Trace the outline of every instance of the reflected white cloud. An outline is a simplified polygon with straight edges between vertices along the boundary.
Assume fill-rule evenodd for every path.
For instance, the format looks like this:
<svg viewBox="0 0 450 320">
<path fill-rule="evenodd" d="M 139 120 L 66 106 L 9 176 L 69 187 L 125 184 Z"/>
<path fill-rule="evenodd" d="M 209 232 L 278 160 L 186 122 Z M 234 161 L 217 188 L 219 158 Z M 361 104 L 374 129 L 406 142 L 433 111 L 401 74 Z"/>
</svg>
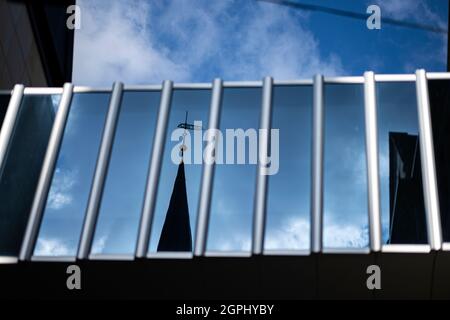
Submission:
<svg viewBox="0 0 450 320">
<path fill-rule="evenodd" d="M 53 182 L 49 193 L 47 207 L 54 210 L 58 210 L 72 203 L 73 197 L 71 193 L 73 187 L 76 182 L 76 172 L 59 168 L 55 169 Z"/>
<path fill-rule="evenodd" d="M 52 238 L 44 238 L 40 237 L 37 241 L 35 252 L 34 254 L 38 256 L 60 256 L 69 255 L 69 252 L 73 251 L 66 245 L 60 240 L 55 238 L 51 239 Z"/>
</svg>

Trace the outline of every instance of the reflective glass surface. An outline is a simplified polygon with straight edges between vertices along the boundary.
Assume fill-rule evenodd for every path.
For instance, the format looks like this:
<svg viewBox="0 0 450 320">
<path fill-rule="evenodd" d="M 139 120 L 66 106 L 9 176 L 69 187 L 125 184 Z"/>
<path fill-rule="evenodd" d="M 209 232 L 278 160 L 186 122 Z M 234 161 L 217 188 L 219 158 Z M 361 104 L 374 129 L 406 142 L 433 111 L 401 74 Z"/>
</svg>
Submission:
<svg viewBox="0 0 450 320">
<path fill-rule="evenodd" d="M 423 192 L 419 137 L 416 92 L 416 82 L 404 82 L 402 83 L 377 83 L 377 93 L 379 156 L 382 223 L 383 242 L 395 244 L 416 244 L 427 243 L 427 236 Z"/>
<path fill-rule="evenodd" d="M 147 175 L 160 98 L 160 91 L 134 92 L 125 92 L 124 92 L 107 175 L 92 248 L 91 252 L 95 254 L 133 254 L 135 250 L 139 221 L 141 213 Z"/>
<path fill-rule="evenodd" d="M 188 251 L 192 250 L 195 230 L 202 170 L 203 133 L 208 128 L 208 119 L 211 96 L 211 90 L 182 90 L 176 89 L 173 93 L 170 113 L 168 122 L 165 148 L 163 157 L 153 224 L 150 241 L 149 252 L 164 251 Z M 185 148 L 182 157 L 180 151 L 183 144 Z M 184 170 L 184 181 L 181 176 L 183 168 Z M 179 167 L 182 159 L 184 168 Z M 171 200 L 173 196 L 172 206 Z"/>
<path fill-rule="evenodd" d="M 212 195 L 207 250 L 214 251 L 249 251 L 251 247 L 252 222 L 257 168 L 256 164 L 257 134 L 259 123 L 261 103 L 261 88 L 224 88 L 220 126 L 223 144 L 217 151 L 217 162 L 221 157 L 224 164 L 216 164 Z M 241 145 L 238 140 L 246 143 Z M 227 151 L 221 153 L 221 149 Z"/>
<path fill-rule="evenodd" d="M 368 210 L 365 132 L 364 99 L 363 85 L 358 84 L 326 84 L 325 89 L 325 136 L 324 159 L 324 215 L 323 246 L 329 248 L 362 248 L 368 246 Z"/>
<path fill-rule="evenodd" d="M 1 130 L 4 118 L 5 117 L 9 102 L 11 96 L 8 94 L 0 94 L 0 128 Z"/>
<path fill-rule="evenodd" d="M 22 100 L 5 159 L 4 165 L 0 172 L 0 255 L 18 255 L 35 192 L 53 124 L 60 99 L 60 95 L 25 95 Z"/>
<path fill-rule="evenodd" d="M 34 253 L 39 256 L 75 256 L 77 249 L 94 172 L 109 102 L 110 93 L 79 93 L 74 94 L 55 169 L 52 180 Z"/>
<path fill-rule="evenodd" d="M 267 210 L 265 249 L 283 249 L 287 250 L 298 249 L 308 249 L 310 241 L 310 201 L 311 167 L 312 109 L 313 105 L 312 96 L 312 86 L 274 86 L 273 94 L 272 128 L 279 130 L 279 141 L 272 141 L 272 148 L 276 142 L 279 146 L 279 153 L 273 148 L 273 156 L 278 155 L 278 171 L 269 177 L 269 182 Z"/>
</svg>

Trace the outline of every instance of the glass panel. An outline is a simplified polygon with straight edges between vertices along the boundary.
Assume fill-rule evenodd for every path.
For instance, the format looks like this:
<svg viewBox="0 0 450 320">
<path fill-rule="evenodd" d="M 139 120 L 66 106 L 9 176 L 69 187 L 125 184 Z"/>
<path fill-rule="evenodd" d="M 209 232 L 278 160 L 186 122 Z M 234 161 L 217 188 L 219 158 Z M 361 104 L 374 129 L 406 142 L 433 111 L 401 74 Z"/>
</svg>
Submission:
<svg viewBox="0 0 450 320">
<path fill-rule="evenodd" d="M 168 123 L 165 149 L 163 159 L 154 219 L 149 248 L 149 252 L 164 251 L 192 251 L 198 204 L 202 170 L 203 141 L 202 137 L 204 130 L 208 125 L 208 119 L 211 94 L 211 90 L 174 90 Z M 185 133 L 184 144 L 187 148 L 183 154 L 183 167 L 179 166 L 181 160 L 180 148 L 183 144 L 183 137 Z M 186 121 L 188 130 L 179 127 L 185 127 Z"/>
<path fill-rule="evenodd" d="M 433 135 L 437 181 L 439 194 L 439 200 L 443 238 L 444 242 L 450 242 L 450 80 L 428 80 Z"/>
<path fill-rule="evenodd" d="M 381 201 L 383 242 L 395 244 L 416 244 L 427 243 L 427 236 L 423 194 L 417 109 L 415 81 L 406 83 L 377 83 L 378 129 Z"/>
<path fill-rule="evenodd" d="M 362 248 L 368 246 L 368 211 L 365 133 L 364 98 L 363 86 L 359 84 L 331 84 L 325 86 L 325 137 L 324 160 L 324 226 L 323 237 L 324 247 L 333 248 Z"/>
<path fill-rule="evenodd" d="M 9 102 L 11 96 L 8 94 L 0 94 L 0 130 L 1 130 L 4 118 L 5 117 Z"/>
<path fill-rule="evenodd" d="M 52 127 L 60 99 L 59 95 L 52 96 L 48 95 L 25 95 L 20 106 L 17 120 L 1 173 L 0 184 L 0 255 L 18 255 L 34 196 Z"/>
<path fill-rule="evenodd" d="M 160 97 L 160 91 L 148 92 L 124 92 L 114 143 L 97 224 L 92 250 L 93 254 L 130 254 L 134 253 L 147 175 Z"/>
<path fill-rule="evenodd" d="M 310 242 L 310 195 L 311 173 L 311 159 L 312 109 L 313 105 L 312 96 L 312 86 L 275 86 L 273 93 L 273 106 L 272 129 L 279 129 L 279 153 L 272 154 L 273 157 L 279 156 L 279 169 L 277 173 L 269 176 L 269 186 L 265 245 L 265 249 L 308 249 Z M 276 151 L 273 147 L 277 141 L 272 140 L 272 150 Z"/>
<path fill-rule="evenodd" d="M 80 93 L 74 95 L 52 181 L 34 254 L 42 256 L 74 256 L 77 250 L 83 221 L 93 176 L 109 101 L 110 93 Z"/>
<path fill-rule="evenodd" d="M 261 88 L 225 88 L 223 94 L 223 101 L 220 127 L 223 137 L 223 145 L 218 147 L 217 159 L 223 158 L 223 164 L 216 164 L 212 195 L 209 232 L 208 236 L 207 249 L 211 251 L 250 251 L 251 247 L 252 220 L 257 168 L 257 136 L 261 106 Z M 220 152 L 222 148 L 225 152 Z"/>
</svg>

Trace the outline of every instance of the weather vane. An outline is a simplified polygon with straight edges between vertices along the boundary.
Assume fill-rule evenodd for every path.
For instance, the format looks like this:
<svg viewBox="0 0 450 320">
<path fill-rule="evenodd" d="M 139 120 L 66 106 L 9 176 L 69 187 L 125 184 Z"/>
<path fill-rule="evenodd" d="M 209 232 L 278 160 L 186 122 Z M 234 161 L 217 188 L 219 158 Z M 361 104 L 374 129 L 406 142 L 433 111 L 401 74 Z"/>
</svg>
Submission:
<svg viewBox="0 0 450 320">
<path fill-rule="evenodd" d="M 186 121 L 188 121 L 188 111 L 186 111 L 185 116 L 185 121 L 182 123 L 178 124 L 177 128 L 181 128 L 184 129 L 183 138 L 182 144 L 180 148 L 180 154 L 182 158 L 185 150 L 186 151 L 187 150 L 187 146 L 185 144 L 185 139 L 188 130 L 201 130 L 203 129 L 202 126 L 194 125 L 195 124 L 190 124 Z"/>
</svg>

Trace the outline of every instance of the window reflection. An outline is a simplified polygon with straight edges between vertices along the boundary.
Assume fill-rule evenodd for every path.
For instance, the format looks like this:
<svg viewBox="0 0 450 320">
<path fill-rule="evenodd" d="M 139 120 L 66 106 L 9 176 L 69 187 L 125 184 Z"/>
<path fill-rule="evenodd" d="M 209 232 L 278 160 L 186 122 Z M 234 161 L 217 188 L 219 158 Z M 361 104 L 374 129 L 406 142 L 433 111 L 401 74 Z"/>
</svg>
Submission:
<svg viewBox="0 0 450 320">
<path fill-rule="evenodd" d="M 76 254 L 83 221 L 94 172 L 107 111 L 110 93 L 80 93 L 74 95 L 65 130 L 44 212 L 38 238 L 34 252 L 35 255 L 46 256 L 72 256 Z"/>
<path fill-rule="evenodd" d="M 25 95 L 20 106 L 16 122 L 0 177 L 0 255 L 17 255 L 20 248 L 40 173 L 42 165 L 60 98 L 60 95 Z"/>
<path fill-rule="evenodd" d="M 450 80 L 428 80 L 433 134 L 434 149 L 436 168 L 437 181 L 439 194 L 439 200 L 443 238 L 444 242 L 450 242 L 450 107 Z"/>
<path fill-rule="evenodd" d="M 427 237 L 423 193 L 418 122 L 415 82 L 408 83 L 377 83 L 378 130 L 381 198 L 382 222 L 383 239 L 384 243 L 400 244 L 404 243 L 414 244 L 427 243 Z"/>
<path fill-rule="evenodd" d="M 122 103 L 104 190 L 97 223 L 92 250 L 93 254 L 132 254 L 135 250 L 138 226 L 141 213 L 149 162 L 160 98 L 160 91 L 134 92 L 124 91 Z"/>
<path fill-rule="evenodd" d="M 368 246 L 368 218 L 367 185 L 365 134 L 364 99 L 363 85 L 358 84 L 327 84 L 325 88 L 325 137 L 324 160 L 324 224 L 323 239 L 324 247 L 333 248 L 362 248 Z"/>
<path fill-rule="evenodd" d="M 255 162 L 250 160 L 250 138 L 246 136 L 245 157 L 244 164 L 235 165 L 220 164 L 215 166 L 215 175 L 213 184 L 207 250 L 214 251 L 250 251 L 252 226 L 253 208 L 257 168 Z M 227 139 L 226 134 L 226 129 L 241 129 L 245 131 L 259 128 L 259 120 L 261 104 L 261 88 L 224 88 L 220 125 L 220 129 L 224 137 L 223 145 L 233 142 L 233 138 Z M 237 164 L 237 143 L 234 143 L 234 157 L 233 162 Z"/>
<path fill-rule="evenodd" d="M 165 148 L 163 157 L 153 224 L 150 241 L 149 252 L 164 251 L 192 251 L 193 242 L 202 172 L 202 149 L 204 145 L 202 138 L 204 131 L 207 127 L 211 94 L 211 90 L 194 90 L 174 90 L 172 100 L 171 109 L 168 122 Z M 183 163 L 181 163 L 181 149 L 183 145 Z"/>
<path fill-rule="evenodd" d="M 267 211 L 265 249 L 309 249 L 310 237 L 310 194 L 311 164 L 312 96 L 312 86 L 275 86 L 273 92 L 273 105 L 272 128 L 279 129 L 279 169 L 278 173 L 269 177 L 269 185 Z"/>
</svg>

